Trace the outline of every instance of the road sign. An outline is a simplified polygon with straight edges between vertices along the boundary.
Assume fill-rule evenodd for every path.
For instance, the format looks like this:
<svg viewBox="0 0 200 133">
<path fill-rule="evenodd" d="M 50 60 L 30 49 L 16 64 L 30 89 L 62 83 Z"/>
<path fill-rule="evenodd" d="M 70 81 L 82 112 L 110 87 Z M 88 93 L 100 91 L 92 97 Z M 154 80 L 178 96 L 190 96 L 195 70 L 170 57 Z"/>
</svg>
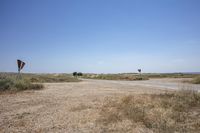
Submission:
<svg viewBox="0 0 200 133">
<path fill-rule="evenodd" d="M 20 74 L 20 72 L 23 68 L 25 66 L 25 62 L 21 61 L 22 60 L 17 60 L 18 67 L 18 71 Z"/>
<path fill-rule="evenodd" d="M 138 72 L 141 73 L 141 69 L 138 69 Z"/>
</svg>

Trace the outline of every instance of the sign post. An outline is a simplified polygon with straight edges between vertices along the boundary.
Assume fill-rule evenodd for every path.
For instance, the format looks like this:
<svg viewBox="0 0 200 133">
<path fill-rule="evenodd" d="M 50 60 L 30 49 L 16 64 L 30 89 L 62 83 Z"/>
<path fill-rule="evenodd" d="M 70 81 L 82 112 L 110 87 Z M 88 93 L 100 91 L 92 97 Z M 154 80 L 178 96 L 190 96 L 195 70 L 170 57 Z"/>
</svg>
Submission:
<svg viewBox="0 0 200 133">
<path fill-rule="evenodd" d="M 141 74 L 142 70 L 140 69 L 138 69 L 138 71 L 140 74 L 140 78 L 142 78 Z"/>
</svg>

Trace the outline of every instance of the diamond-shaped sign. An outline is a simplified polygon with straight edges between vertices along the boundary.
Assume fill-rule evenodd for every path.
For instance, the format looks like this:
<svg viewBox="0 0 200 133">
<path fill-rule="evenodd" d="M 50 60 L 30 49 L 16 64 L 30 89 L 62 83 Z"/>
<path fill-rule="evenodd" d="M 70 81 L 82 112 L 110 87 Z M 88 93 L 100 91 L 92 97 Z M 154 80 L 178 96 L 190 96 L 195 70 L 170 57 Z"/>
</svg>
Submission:
<svg viewBox="0 0 200 133">
<path fill-rule="evenodd" d="M 21 61 L 22 60 L 17 60 L 18 68 L 19 73 L 23 68 L 25 66 L 25 62 Z"/>
</svg>

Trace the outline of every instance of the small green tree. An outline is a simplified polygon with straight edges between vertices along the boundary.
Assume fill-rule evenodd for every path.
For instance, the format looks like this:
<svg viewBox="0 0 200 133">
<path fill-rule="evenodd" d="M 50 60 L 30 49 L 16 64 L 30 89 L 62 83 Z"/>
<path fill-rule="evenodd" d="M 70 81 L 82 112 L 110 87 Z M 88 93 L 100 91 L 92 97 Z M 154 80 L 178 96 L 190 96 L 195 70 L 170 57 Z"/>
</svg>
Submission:
<svg viewBox="0 0 200 133">
<path fill-rule="evenodd" d="M 78 73 L 77 72 L 73 72 L 73 76 L 76 77 L 77 77 Z"/>
<path fill-rule="evenodd" d="M 83 76 L 84 75 L 80 72 L 76 74 L 79 76 Z"/>
</svg>

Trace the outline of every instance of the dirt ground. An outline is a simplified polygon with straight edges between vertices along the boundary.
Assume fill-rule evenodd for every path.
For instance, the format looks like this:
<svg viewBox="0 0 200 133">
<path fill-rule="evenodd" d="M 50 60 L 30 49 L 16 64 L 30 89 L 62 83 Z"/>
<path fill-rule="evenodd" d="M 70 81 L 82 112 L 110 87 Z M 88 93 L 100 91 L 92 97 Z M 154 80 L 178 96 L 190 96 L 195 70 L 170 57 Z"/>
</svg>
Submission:
<svg viewBox="0 0 200 133">
<path fill-rule="evenodd" d="M 61 132 L 59 133 L 68 132 L 78 133 L 99 132 L 104 132 L 104 130 L 96 121 L 99 116 L 99 111 L 104 101 L 109 97 L 123 95 L 135 94 L 152 93 L 162 93 L 162 92 L 185 88 L 192 88 L 200 90 L 200 85 L 191 85 L 180 82 L 184 79 L 152 79 L 148 81 L 118 81 L 96 80 L 83 80 L 82 82 L 74 83 L 44 83 L 45 87 L 43 90 L 31 91 L 27 91 L 21 92 L 14 94 L 4 94 L 0 95 L 0 132 L 4 133 L 17 132 L 23 133 L 32 132 Z"/>
</svg>

